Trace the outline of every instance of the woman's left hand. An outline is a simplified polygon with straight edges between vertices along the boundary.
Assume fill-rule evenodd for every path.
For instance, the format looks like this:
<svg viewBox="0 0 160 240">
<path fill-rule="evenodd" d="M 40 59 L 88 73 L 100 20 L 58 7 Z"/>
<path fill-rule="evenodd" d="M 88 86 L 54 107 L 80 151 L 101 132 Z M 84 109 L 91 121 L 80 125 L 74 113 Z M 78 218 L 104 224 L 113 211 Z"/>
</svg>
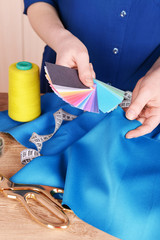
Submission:
<svg viewBox="0 0 160 240">
<path fill-rule="evenodd" d="M 137 83 L 135 88 L 133 92 L 131 105 L 130 106 L 126 112 L 126 116 L 129 120 L 133 120 L 136 119 L 142 123 L 142 125 L 134 130 L 130 131 L 126 134 L 126 138 L 135 138 L 149 133 L 157 127 L 160 122 L 160 58 L 158 58 L 158 59 L 152 67 L 143 78 L 140 79 Z"/>
</svg>

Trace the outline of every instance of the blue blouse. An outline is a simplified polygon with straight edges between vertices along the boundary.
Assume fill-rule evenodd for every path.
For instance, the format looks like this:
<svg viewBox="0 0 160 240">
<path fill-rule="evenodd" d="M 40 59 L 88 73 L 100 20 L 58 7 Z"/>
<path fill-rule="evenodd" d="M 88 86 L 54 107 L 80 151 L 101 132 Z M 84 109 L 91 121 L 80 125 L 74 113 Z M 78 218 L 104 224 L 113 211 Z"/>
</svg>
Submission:
<svg viewBox="0 0 160 240">
<path fill-rule="evenodd" d="M 64 26 L 85 44 L 89 52 L 90 60 L 93 64 L 97 79 L 113 85 L 114 86 L 124 90 L 133 90 L 137 81 L 148 71 L 160 55 L 160 0 L 99 0 L 46 0 L 24 0 L 25 7 L 24 12 L 26 15 L 28 6 L 36 2 L 45 2 L 51 5 L 57 9 L 60 18 Z M 44 62 L 46 61 L 55 63 L 56 53 L 46 45 L 44 52 L 41 73 L 41 88 L 42 92 L 48 92 L 50 89 L 44 75 Z"/>
</svg>

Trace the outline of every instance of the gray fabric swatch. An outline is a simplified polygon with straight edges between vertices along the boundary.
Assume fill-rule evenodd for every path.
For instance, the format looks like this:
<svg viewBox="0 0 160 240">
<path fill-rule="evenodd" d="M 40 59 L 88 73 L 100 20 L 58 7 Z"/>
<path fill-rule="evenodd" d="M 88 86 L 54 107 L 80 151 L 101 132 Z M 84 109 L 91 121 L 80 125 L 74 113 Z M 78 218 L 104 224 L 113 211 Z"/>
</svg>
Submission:
<svg viewBox="0 0 160 240">
<path fill-rule="evenodd" d="M 46 62 L 45 62 L 48 72 L 49 75 L 52 82 L 52 83 L 57 85 L 69 87 L 76 88 L 88 89 L 90 87 L 85 86 L 80 80 L 78 75 L 78 71 L 76 69 L 72 69 L 70 68 L 58 65 Z"/>
</svg>

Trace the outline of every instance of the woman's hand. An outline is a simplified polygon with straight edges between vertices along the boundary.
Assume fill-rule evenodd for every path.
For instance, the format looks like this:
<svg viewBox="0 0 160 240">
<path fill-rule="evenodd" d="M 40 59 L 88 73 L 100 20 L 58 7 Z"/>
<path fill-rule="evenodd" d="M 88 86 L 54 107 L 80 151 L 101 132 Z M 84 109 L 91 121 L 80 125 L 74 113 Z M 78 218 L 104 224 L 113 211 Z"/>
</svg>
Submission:
<svg viewBox="0 0 160 240">
<path fill-rule="evenodd" d="M 79 77 L 83 84 L 89 87 L 93 86 L 93 78 L 95 78 L 95 73 L 93 69 L 93 67 L 91 63 L 89 63 L 89 56 L 88 51 L 84 44 L 77 38 L 70 33 L 68 32 L 66 32 L 66 34 L 57 46 L 56 51 L 57 53 L 56 64 L 61 65 L 72 68 L 74 68 L 78 69 Z"/>
<path fill-rule="evenodd" d="M 44 2 L 37 2 L 31 5 L 30 5 L 27 11 L 28 16 L 31 24 L 33 28 L 41 38 L 45 42 L 53 49 L 56 51 L 57 55 L 56 64 L 57 64 L 72 68 L 78 68 L 79 77 L 83 84 L 89 87 L 93 86 L 93 78 L 95 78 L 95 75 L 92 64 L 89 63 L 89 55 L 87 49 L 83 43 L 71 33 L 65 29 L 63 25 L 55 8 L 49 4 Z"/>
<path fill-rule="evenodd" d="M 136 119 L 142 123 L 142 125 L 136 129 L 131 131 L 126 134 L 126 138 L 135 138 L 149 133 L 157 127 L 160 122 L 160 58 L 159 58 L 145 76 L 138 81 L 135 88 L 133 92 L 131 105 L 130 106 L 126 112 L 126 116 L 129 120 L 133 120 Z"/>
</svg>

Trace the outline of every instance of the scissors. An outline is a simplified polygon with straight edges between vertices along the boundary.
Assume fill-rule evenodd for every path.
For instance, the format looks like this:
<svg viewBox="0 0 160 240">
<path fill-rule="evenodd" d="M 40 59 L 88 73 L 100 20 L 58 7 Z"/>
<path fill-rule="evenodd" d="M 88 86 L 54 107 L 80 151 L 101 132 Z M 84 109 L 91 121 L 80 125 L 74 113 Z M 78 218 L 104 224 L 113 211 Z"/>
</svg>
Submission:
<svg viewBox="0 0 160 240">
<path fill-rule="evenodd" d="M 2 137 L 0 137 L 0 155 L 1 157 L 4 145 L 4 141 Z"/>
<path fill-rule="evenodd" d="M 2 191 L 7 198 L 15 199 L 21 202 L 24 207 L 34 220 L 43 225 L 51 229 L 58 228 L 67 228 L 69 224 L 69 219 L 65 212 L 63 211 L 65 210 L 57 199 L 55 199 L 54 195 L 59 194 L 63 194 L 63 189 L 40 185 L 34 185 L 28 184 L 30 185 L 22 184 L 16 184 L 6 178 L 2 175 L 0 173 L 0 191 Z M 36 214 L 30 206 L 29 204 L 29 200 L 33 199 L 38 205 L 40 204 L 43 208 L 47 209 L 58 221 L 58 222 L 54 220 L 54 222 L 51 221 L 51 219 L 47 221 L 48 220 L 45 220 L 43 216 L 41 217 Z"/>
</svg>

